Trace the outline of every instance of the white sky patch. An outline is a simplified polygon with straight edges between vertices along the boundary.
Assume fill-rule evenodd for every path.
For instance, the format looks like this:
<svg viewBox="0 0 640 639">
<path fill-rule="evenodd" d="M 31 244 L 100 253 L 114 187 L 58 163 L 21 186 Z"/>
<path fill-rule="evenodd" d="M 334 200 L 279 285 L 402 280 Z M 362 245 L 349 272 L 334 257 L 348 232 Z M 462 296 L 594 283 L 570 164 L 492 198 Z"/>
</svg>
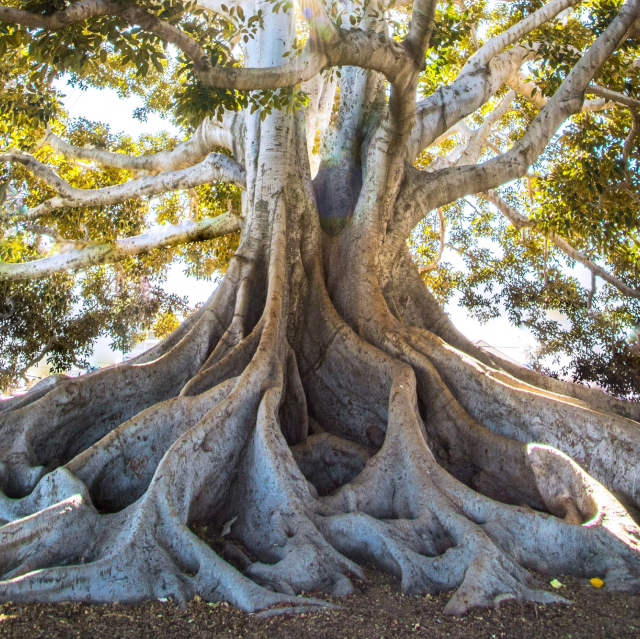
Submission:
<svg viewBox="0 0 640 639">
<path fill-rule="evenodd" d="M 99 89 L 90 87 L 85 89 L 70 86 L 65 79 L 60 79 L 54 82 L 54 87 L 66 95 L 63 102 L 71 118 L 83 117 L 93 121 L 101 122 L 108 125 L 113 133 L 123 132 L 135 137 L 144 134 L 154 134 L 162 131 L 166 131 L 173 135 L 182 136 L 181 132 L 168 120 L 162 119 L 158 114 L 149 113 L 147 122 L 141 122 L 133 117 L 134 109 L 144 107 L 142 99 L 138 96 L 123 98 L 119 96 L 117 91 L 109 88 Z"/>
</svg>

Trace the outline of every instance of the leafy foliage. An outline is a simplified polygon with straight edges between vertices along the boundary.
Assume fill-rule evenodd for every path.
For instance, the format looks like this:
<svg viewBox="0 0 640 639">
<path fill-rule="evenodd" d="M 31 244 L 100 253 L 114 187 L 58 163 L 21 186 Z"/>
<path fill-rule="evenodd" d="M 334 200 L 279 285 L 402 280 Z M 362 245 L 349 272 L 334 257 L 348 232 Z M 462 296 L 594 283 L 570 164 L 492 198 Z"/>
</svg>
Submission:
<svg viewBox="0 0 640 639">
<path fill-rule="evenodd" d="M 537 222 L 536 229 L 516 230 L 492 205 L 477 197 L 445 207 L 448 245 L 438 269 L 424 273 L 424 279 L 441 303 L 457 303 L 482 323 L 505 314 L 514 325 L 527 326 L 540 345 L 529 354 L 531 366 L 550 375 L 568 377 L 583 383 L 595 383 L 621 397 L 640 397 L 640 301 L 621 294 L 617 289 L 597 278 L 593 291 L 587 274 L 544 236 L 553 231 L 586 256 L 632 287 L 640 290 L 640 240 L 638 216 L 640 197 L 638 178 L 638 124 L 631 134 L 635 115 L 622 106 L 611 107 L 601 111 L 579 114 L 566 124 L 534 167 L 529 177 L 500 190 L 502 196 L 519 212 Z M 553 94 L 580 56 L 609 23 L 622 4 L 617 0 L 596 0 L 577 7 L 528 37 L 535 58 L 528 65 L 530 77 L 544 96 Z M 455 5 L 447 5 L 447 15 L 439 18 L 443 26 L 458 15 L 458 29 L 446 28 L 428 59 L 422 87 L 427 94 L 456 75 L 469 54 L 482 43 L 481 33 L 488 37 L 505 29 L 542 5 L 529 2 L 483 4 L 471 3 L 466 15 Z M 638 96 L 640 42 L 630 37 L 609 60 L 595 81 L 633 97 Z M 524 98 L 518 98 L 488 141 L 484 159 L 508 148 L 521 137 L 535 115 L 535 109 Z M 439 223 L 434 211 L 415 230 L 409 245 L 421 265 L 432 263 L 439 246 Z M 439 145 L 426 150 L 417 162 L 424 169 L 439 156 L 445 157 L 465 141 L 454 135 Z M 478 128 L 504 95 L 502 93 L 466 121 L 473 128 Z"/>
</svg>

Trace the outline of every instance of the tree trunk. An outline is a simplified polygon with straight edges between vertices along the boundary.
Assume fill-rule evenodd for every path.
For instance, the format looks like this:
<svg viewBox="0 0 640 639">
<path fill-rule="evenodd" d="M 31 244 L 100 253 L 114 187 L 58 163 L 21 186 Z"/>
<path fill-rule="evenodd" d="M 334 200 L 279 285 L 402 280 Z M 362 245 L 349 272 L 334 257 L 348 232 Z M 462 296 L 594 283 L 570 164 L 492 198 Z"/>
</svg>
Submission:
<svg viewBox="0 0 640 639">
<path fill-rule="evenodd" d="M 327 148 L 317 178 L 311 179 L 304 119 L 300 113 L 246 114 L 244 152 L 247 180 L 240 246 L 220 287 L 197 314 L 143 358 L 72 379 L 61 377 L 40 384 L 22 399 L 6 406 L 0 416 L 0 518 L 0 600 L 127 602 L 170 596 L 182 604 L 197 594 L 210 601 L 226 600 L 249 612 L 286 603 L 321 605 L 317 599 L 299 599 L 295 593 L 314 591 L 343 595 L 355 592 L 350 577 L 366 580 L 357 562 L 369 562 L 398 576 L 404 593 L 421 594 L 455 590 L 445 610 L 453 615 L 513 598 L 548 603 L 563 599 L 541 589 L 528 568 L 548 576 L 564 573 L 605 579 L 609 588 L 636 589 L 640 584 L 640 530 L 626 510 L 640 505 L 640 482 L 636 483 L 640 438 L 634 407 L 600 393 L 545 378 L 487 355 L 457 333 L 422 282 L 403 242 L 374 213 L 395 207 L 404 163 L 374 135 L 371 121 L 384 116 L 384 86 L 377 74 L 347 67 L 341 87 L 341 126 Z M 259 33 L 251 52 L 264 67 L 277 63 L 287 38 L 277 39 L 274 29 L 288 30 L 288 22 L 270 12 L 268 42 Z M 194 533 L 206 525 L 217 541 L 210 546 Z M 390 181 L 381 192 L 370 187 L 382 175 Z"/>
</svg>

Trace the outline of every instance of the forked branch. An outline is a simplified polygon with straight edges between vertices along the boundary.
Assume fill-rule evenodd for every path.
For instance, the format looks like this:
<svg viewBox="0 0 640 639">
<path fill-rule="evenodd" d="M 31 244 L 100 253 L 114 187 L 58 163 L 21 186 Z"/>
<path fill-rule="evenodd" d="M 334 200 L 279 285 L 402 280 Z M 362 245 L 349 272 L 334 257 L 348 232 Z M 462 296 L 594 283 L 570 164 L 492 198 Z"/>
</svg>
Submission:
<svg viewBox="0 0 640 639">
<path fill-rule="evenodd" d="M 628 0 L 606 30 L 600 35 L 570 72 L 554 96 L 547 101 L 521 139 L 507 152 L 482 164 L 447 168 L 418 177 L 419 172 L 406 171 L 405 186 L 411 193 L 409 200 L 416 197 L 424 198 L 425 208 L 429 210 L 445 205 L 467 195 L 487 191 L 509 181 L 523 177 L 542 152 L 552 137 L 565 120 L 582 109 L 584 101 L 584 94 L 593 78 L 612 53 L 620 44 L 640 14 L 640 0 Z M 400 215 L 405 219 L 398 219 L 406 238 L 421 218 L 421 207 L 413 207 L 412 213 Z"/>
<path fill-rule="evenodd" d="M 459 76 L 476 71 L 487 65 L 492 58 L 503 51 L 510 45 L 520 40 L 526 35 L 553 19 L 560 13 L 570 7 L 578 4 L 580 0 L 553 0 L 532 14 L 498 35 L 491 38 L 469 59 L 461 71 Z"/>
<path fill-rule="evenodd" d="M 438 89 L 434 93 L 418 103 L 416 113 L 416 123 L 408 145 L 407 160 L 412 161 L 424 149 L 451 127 L 486 103 L 514 73 L 518 72 L 523 62 L 532 55 L 531 49 L 520 46 L 505 51 L 506 48 L 543 24 L 553 19 L 566 8 L 577 4 L 578 0 L 552 0 L 551 2 L 501 34 L 489 39 L 467 62 L 452 84 Z"/>
</svg>

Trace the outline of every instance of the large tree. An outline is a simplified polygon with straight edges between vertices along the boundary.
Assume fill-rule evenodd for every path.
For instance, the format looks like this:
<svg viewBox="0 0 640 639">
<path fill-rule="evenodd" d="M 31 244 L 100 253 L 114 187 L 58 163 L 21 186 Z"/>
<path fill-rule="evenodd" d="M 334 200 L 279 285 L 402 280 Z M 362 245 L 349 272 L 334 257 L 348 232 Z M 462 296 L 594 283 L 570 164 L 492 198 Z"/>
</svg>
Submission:
<svg viewBox="0 0 640 639">
<path fill-rule="evenodd" d="M 139 68 L 141 77 L 175 59 L 173 110 L 186 122 L 202 121 L 180 145 L 154 152 L 67 141 L 52 131 L 0 156 L 11 165 L 6 210 L 19 255 L 0 265 L 0 280 L 15 283 L 122 260 L 158 249 L 240 232 L 240 243 L 212 297 L 158 345 L 137 359 L 74 378 L 53 375 L 0 407 L 0 571 L 2 600 L 130 602 L 169 595 L 182 603 L 196 595 L 254 610 L 276 605 L 320 603 L 294 595 L 315 590 L 342 596 L 355 591 L 350 578 L 366 579 L 357 562 L 369 562 L 400 577 L 403 592 L 416 594 L 455 589 L 445 611 L 454 614 L 512 599 L 554 603 L 562 598 L 541 588 L 532 573 L 602 576 L 610 588 L 635 589 L 640 586 L 640 530 L 628 512 L 639 505 L 640 405 L 531 371 L 480 350 L 458 333 L 426 286 L 409 252 L 407 238 L 424 217 L 468 195 L 479 194 L 518 227 L 538 232 L 628 297 L 639 296 L 622 266 L 620 278 L 588 259 L 556 231 L 524 216 L 496 188 L 524 177 L 567 120 L 610 103 L 584 100 L 587 91 L 632 109 L 613 119 L 626 137 L 616 191 L 635 197 L 635 110 L 639 103 L 625 88 L 639 48 L 634 38 L 640 0 L 595 4 L 581 11 L 576 0 L 552 0 L 547 5 L 506 10 L 490 29 L 460 4 L 440 7 L 434 0 L 416 0 L 411 8 L 374 3 L 268 2 L 216 4 L 214 0 L 138 4 L 106 0 L 51 3 L 14 1 L 0 6 L 5 63 L 21 81 L 7 85 L 17 124 L 4 138 L 20 140 L 20 114 L 56 110 L 47 88 L 55 74 L 93 64 L 91 73 L 115 84 L 118 66 Z M 242 188 L 240 204 L 230 191 L 224 214 L 157 227 L 136 236 L 144 221 L 120 225 L 104 213 L 139 198 L 204 187 L 216 181 Z M 19 239 L 29 233 L 48 237 L 66 248 L 41 259 Z M 426 148 L 459 134 L 464 140 L 457 152 L 415 162 Z M 446 56 L 456 38 L 469 42 L 467 59 L 458 71 Z M 83 179 L 86 166 L 101 165 L 115 185 Z M 512 134 L 500 149 L 490 139 L 498 122 Z M 32 184 L 37 202 L 24 204 L 16 184 Z M 517 93 L 523 119 L 504 123 Z M 564 47 L 548 45 L 564 27 L 571 40 Z M 546 80 L 535 75 L 550 60 L 559 60 Z M 474 130 L 464 119 L 476 112 L 483 124 Z M 170 108 L 158 89 L 157 108 Z M 593 81 L 619 82 L 612 90 Z M 91 211 L 102 221 L 91 228 Z"/>
</svg>

